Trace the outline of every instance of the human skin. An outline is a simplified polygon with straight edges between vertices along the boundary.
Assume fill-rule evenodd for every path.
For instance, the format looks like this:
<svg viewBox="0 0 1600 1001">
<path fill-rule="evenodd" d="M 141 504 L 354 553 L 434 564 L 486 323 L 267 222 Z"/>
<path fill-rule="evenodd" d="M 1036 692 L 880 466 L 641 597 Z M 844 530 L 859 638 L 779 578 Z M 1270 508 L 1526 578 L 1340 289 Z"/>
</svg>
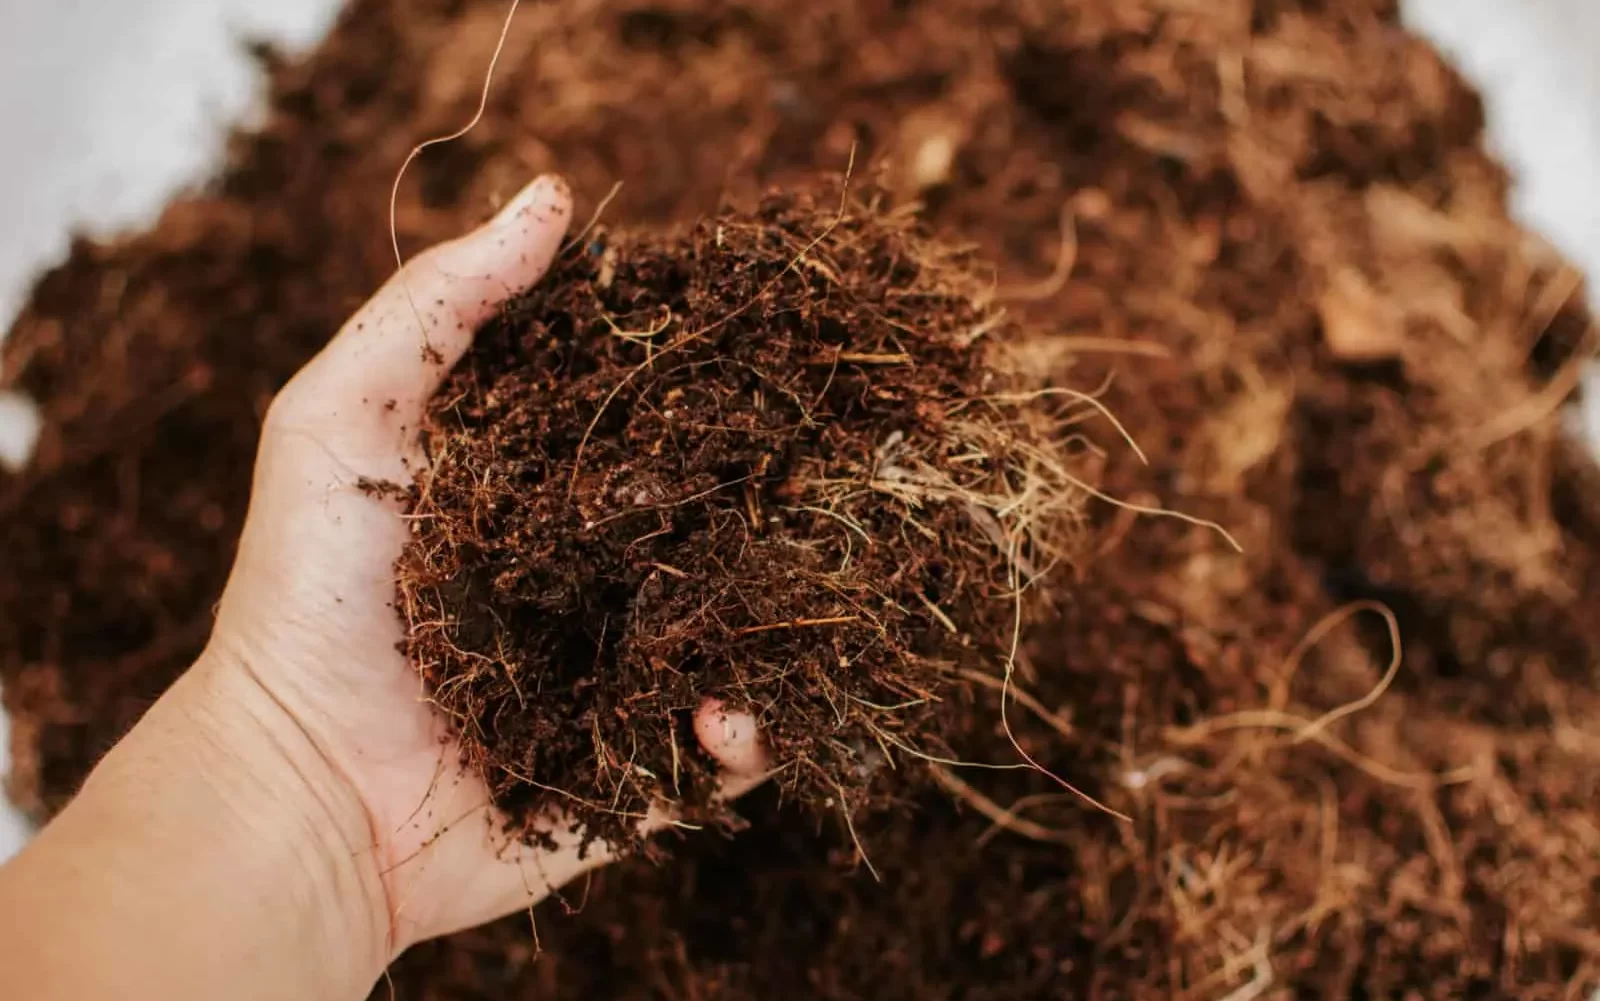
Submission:
<svg viewBox="0 0 1600 1001">
<path fill-rule="evenodd" d="M 404 629 L 393 606 L 393 567 L 408 534 L 395 500 L 358 488 L 362 479 L 407 483 L 422 458 L 415 437 L 426 403 L 480 326 L 507 297 L 541 279 L 561 245 L 571 213 L 571 196 L 560 178 L 540 177 L 479 230 L 421 254 L 396 275 L 277 396 L 264 422 L 247 521 L 210 641 L 201 657 L 91 773 L 80 793 L 17 858 L 0 868 L 0 997 L 44 999 L 108 996 L 183 1001 L 219 998 L 363 999 L 389 962 L 411 944 L 530 907 L 555 889 L 612 858 L 602 845 L 580 855 L 575 834 L 558 826 L 557 851 L 537 850 L 505 836 L 481 778 L 462 769 L 458 750 L 398 647 Z M 766 766 L 751 717 L 707 702 L 694 719 L 701 745 L 724 769 L 724 794 L 737 795 L 760 781 Z M 647 827 L 671 821 L 657 811 Z"/>
</svg>

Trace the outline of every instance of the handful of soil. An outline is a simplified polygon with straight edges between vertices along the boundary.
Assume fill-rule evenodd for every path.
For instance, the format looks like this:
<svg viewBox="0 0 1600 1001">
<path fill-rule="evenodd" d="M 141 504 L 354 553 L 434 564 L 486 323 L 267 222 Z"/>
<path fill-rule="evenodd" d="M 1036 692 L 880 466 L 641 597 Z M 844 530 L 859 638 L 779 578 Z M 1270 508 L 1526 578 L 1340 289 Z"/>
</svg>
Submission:
<svg viewBox="0 0 1600 1001">
<path fill-rule="evenodd" d="M 751 709 L 761 722 L 784 787 L 818 810 L 856 810 L 872 797 L 872 776 L 893 759 L 948 755 L 940 721 L 973 671 L 1000 682 L 1042 570 L 1072 556 L 1085 489 L 1055 431 L 1091 398 L 1032 386 L 1001 351 L 1012 329 L 965 253 L 923 239 L 912 215 L 830 192 L 768 195 L 752 214 L 726 210 L 678 235 L 599 231 L 480 332 L 474 348 L 436 398 L 425 433 L 432 465 L 417 478 L 411 507 L 414 538 L 400 563 L 399 588 L 411 656 L 496 800 L 530 838 L 556 807 L 608 842 L 627 843 L 652 800 L 708 807 L 715 791 L 715 770 L 694 741 L 690 716 L 706 696 Z"/>
</svg>

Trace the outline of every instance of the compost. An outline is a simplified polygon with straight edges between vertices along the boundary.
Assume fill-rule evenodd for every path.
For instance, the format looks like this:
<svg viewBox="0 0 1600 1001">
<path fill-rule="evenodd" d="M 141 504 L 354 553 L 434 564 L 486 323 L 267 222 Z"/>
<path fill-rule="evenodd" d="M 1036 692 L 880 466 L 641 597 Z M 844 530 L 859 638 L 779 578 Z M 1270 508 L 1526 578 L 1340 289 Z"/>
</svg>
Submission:
<svg viewBox="0 0 1600 1001">
<path fill-rule="evenodd" d="M 780 785 L 801 802 L 857 813 L 873 775 L 898 756 L 950 755 L 937 718 L 958 715 L 964 676 L 1006 684 L 1004 667 L 1046 588 L 1047 568 L 1078 556 L 1090 463 L 1076 458 L 1055 428 L 1082 424 L 1090 395 L 1047 385 L 1004 357 L 1020 337 L 961 254 L 918 237 L 909 214 L 885 212 L 879 191 L 855 200 L 842 179 L 829 206 L 806 193 L 769 195 L 751 212 L 720 212 L 675 239 L 600 230 L 479 333 L 471 355 L 437 396 L 424 437 L 433 462 L 410 491 L 413 537 L 399 566 L 399 604 L 408 619 L 407 648 L 438 708 L 451 719 L 472 772 L 489 776 L 496 801 L 528 835 L 557 809 L 613 844 L 631 840 L 638 821 L 657 800 L 709 804 L 717 784 L 693 737 L 692 712 L 707 699 L 755 712 Z"/>
</svg>

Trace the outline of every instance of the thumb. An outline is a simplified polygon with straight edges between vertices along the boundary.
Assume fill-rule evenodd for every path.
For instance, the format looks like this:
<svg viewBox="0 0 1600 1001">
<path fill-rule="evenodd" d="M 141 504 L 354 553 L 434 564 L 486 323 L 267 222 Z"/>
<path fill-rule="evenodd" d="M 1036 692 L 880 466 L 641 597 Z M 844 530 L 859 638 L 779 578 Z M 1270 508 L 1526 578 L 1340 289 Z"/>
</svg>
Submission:
<svg viewBox="0 0 1600 1001">
<path fill-rule="evenodd" d="M 395 448 L 399 425 L 415 426 L 434 391 L 471 343 L 476 330 L 511 298 L 544 276 L 561 245 L 571 211 L 571 194 L 562 178 L 546 174 L 528 185 L 489 222 L 461 238 L 434 247 L 414 257 L 362 308 L 280 394 L 274 405 L 279 417 L 298 425 L 315 424 L 327 430 L 336 452 L 340 443 Z"/>
</svg>

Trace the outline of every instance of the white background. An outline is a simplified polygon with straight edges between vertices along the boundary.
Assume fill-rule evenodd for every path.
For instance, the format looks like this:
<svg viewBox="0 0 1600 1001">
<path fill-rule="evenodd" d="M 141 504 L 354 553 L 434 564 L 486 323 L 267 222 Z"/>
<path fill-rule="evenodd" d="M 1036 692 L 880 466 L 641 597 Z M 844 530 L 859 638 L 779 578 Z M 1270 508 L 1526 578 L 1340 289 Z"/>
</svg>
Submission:
<svg viewBox="0 0 1600 1001">
<path fill-rule="evenodd" d="M 147 223 L 170 195 L 204 177 L 218 155 L 226 125 L 252 113 L 257 99 L 254 70 L 242 55 L 242 37 L 267 37 L 295 49 L 315 43 L 332 19 L 338 0 L 0 0 L 0 187 L 6 212 L 0 230 L 0 331 L 7 327 L 35 275 L 64 256 L 70 233 L 83 228 L 100 236 Z M 1490 109 L 1492 142 L 1520 178 L 1515 204 L 1521 216 L 1560 246 L 1591 274 L 1600 275 L 1600 50 L 1600 3 L 1595 0 L 1408 0 L 1411 24 L 1433 37 L 1483 89 Z M 0 460 L 22 445 L 27 422 L 16 414 L 16 401 L 0 398 Z M 27 830 L 18 817 L 0 808 L 0 859 L 16 850 Z M 1600 427 L 1600 414 L 1590 414 L 1590 427 Z"/>
</svg>

